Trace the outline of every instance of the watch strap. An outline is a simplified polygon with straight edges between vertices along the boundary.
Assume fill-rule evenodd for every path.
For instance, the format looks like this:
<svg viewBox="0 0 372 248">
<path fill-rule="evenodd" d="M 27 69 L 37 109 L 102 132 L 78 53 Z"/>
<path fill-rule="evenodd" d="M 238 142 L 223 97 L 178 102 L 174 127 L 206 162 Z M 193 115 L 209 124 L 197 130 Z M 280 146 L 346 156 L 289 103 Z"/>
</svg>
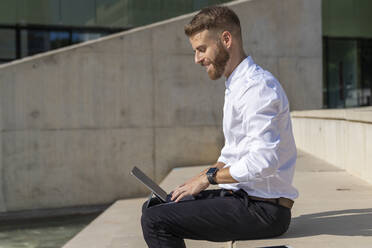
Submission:
<svg viewBox="0 0 372 248">
<path fill-rule="evenodd" d="M 215 176 L 219 169 L 215 167 L 213 167 L 209 169 L 206 174 L 208 180 L 210 184 L 214 185 L 218 184 L 215 180 Z"/>
</svg>

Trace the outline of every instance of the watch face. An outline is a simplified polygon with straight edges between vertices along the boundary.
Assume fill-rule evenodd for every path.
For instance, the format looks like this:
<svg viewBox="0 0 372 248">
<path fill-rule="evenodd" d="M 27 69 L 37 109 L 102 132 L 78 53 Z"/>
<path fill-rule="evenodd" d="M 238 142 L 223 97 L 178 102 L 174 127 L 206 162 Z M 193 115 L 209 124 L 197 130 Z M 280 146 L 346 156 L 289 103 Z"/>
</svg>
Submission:
<svg viewBox="0 0 372 248">
<path fill-rule="evenodd" d="M 208 181 L 209 181 L 209 183 L 214 185 L 217 184 L 217 183 L 214 178 L 218 170 L 218 168 L 214 167 L 209 169 L 208 169 L 207 173 L 206 173 Z"/>
<path fill-rule="evenodd" d="M 210 168 L 207 172 L 207 174 L 211 174 L 214 175 L 217 171 L 218 169 L 214 167 L 215 168 Z"/>
</svg>

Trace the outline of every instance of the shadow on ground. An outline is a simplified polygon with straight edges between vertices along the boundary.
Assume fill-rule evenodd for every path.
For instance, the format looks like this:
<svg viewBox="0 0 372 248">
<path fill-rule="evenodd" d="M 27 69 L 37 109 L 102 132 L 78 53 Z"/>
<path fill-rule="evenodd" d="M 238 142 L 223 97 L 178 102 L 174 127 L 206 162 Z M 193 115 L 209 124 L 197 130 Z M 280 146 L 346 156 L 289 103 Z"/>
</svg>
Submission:
<svg viewBox="0 0 372 248">
<path fill-rule="evenodd" d="M 286 238 L 284 239 L 321 235 L 332 235 L 355 236 L 372 236 L 372 207 L 367 209 L 354 209 L 324 212 L 304 215 L 299 216 L 292 219 L 290 230 L 285 234 L 278 238 Z"/>
</svg>

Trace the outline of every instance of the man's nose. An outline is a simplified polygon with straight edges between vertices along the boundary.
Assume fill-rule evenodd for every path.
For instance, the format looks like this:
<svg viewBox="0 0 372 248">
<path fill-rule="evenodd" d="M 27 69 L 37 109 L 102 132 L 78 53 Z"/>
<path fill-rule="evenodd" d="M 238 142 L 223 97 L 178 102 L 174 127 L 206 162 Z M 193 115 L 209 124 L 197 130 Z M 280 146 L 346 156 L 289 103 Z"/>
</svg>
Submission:
<svg viewBox="0 0 372 248">
<path fill-rule="evenodd" d="M 194 56 L 194 60 L 195 64 L 197 64 L 201 63 L 202 59 L 199 52 L 197 51 L 196 51 Z"/>
</svg>

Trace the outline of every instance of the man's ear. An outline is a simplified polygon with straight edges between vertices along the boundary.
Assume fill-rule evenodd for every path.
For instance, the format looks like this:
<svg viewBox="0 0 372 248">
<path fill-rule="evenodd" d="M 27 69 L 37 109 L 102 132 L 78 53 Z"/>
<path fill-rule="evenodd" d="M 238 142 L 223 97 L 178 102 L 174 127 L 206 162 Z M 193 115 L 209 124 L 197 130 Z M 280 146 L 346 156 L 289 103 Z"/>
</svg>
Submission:
<svg viewBox="0 0 372 248">
<path fill-rule="evenodd" d="M 232 41 L 232 36 L 230 32 L 229 31 L 225 31 L 223 32 L 222 32 L 221 36 L 221 40 L 225 47 L 228 49 L 231 47 Z"/>
</svg>

